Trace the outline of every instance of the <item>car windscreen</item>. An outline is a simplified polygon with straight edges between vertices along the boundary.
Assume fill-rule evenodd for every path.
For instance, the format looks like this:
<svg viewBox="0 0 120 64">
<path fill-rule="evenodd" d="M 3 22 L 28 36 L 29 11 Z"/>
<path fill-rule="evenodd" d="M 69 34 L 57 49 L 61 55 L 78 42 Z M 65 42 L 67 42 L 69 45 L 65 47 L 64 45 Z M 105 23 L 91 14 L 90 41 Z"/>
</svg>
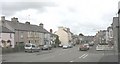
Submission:
<svg viewBox="0 0 120 64">
<path fill-rule="evenodd" d="M 31 45 L 25 45 L 25 47 L 31 47 Z"/>
<path fill-rule="evenodd" d="M 32 47 L 35 47 L 35 45 L 32 45 Z"/>
</svg>

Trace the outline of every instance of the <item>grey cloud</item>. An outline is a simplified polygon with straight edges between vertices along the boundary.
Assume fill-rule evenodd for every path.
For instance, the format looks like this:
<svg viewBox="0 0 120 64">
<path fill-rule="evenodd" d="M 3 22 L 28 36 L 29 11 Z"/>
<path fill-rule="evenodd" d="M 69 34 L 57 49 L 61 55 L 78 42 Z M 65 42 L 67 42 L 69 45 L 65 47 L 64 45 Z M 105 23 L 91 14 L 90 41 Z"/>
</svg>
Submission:
<svg viewBox="0 0 120 64">
<path fill-rule="evenodd" d="M 46 7 L 54 6 L 56 5 L 52 2 L 2 2 L 2 6 L 1 10 L 2 8 L 2 13 L 3 15 L 7 15 L 8 16 L 13 14 L 18 11 L 25 10 L 30 8 L 31 9 L 37 9 L 41 12 L 44 12 L 45 9 L 43 8 Z"/>
</svg>

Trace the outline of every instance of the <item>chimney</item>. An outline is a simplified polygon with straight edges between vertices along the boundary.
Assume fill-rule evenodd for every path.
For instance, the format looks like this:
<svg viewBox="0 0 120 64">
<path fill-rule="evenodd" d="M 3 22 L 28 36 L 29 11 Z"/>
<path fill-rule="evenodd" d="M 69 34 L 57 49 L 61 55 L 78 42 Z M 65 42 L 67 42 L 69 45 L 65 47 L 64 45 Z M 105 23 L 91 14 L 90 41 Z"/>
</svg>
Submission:
<svg viewBox="0 0 120 64">
<path fill-rule="evenodd" d="M 16 22 L 18 22 L 18 18 L 13 17 L 12 19 L 11 17 L 11 21 Z"/>
<path fill-rule="evenodd" d="M 54 32 L 52 31 L 54 30 L 50 29 L 50 33 Z"/>
<path fill-rule="evenodd" d="M 30 25 L 30 24 L 31 23 L 27 21 L 27 22 L 24 23 Z"/>
<path fill-rule="evenodd" d="M 43 25 L 45 24 L 41 23 L 38 25 L 43 28 L 45 26 Z"/>
<path fill-rule="evenodd" d="M 5 21 L 5 16 L 1 16 L 1 21 Z"/>
</svg>

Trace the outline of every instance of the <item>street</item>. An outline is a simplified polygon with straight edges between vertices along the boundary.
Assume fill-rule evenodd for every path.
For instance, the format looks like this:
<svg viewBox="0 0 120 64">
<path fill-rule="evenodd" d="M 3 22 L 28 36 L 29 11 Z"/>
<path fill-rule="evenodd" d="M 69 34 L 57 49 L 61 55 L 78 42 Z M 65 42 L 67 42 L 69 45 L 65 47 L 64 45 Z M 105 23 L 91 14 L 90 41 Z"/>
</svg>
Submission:
<svg viewBox="0 0 120 64">
<path fill-rule="evenodd" d="M 87 51 L 79 51 L 78 49 L 79 45 L 77 45 L 72 48 L 65 49 L 59 48 L 54 48 L 51 50 L 46 50 L 38 52 L 32 53 L 28 53 L 22 52 L 18 53 L 4 54 L 3 55 L 3 62 L 118 62 L 118 58 L 116 57 L 118 57 L 115 52 L 111 50 L 112 51 L 97 51 L 95 50 L 96 46 L 95 44 L 93 47 L 89 47 L 91 48 Z"/>
</svg>

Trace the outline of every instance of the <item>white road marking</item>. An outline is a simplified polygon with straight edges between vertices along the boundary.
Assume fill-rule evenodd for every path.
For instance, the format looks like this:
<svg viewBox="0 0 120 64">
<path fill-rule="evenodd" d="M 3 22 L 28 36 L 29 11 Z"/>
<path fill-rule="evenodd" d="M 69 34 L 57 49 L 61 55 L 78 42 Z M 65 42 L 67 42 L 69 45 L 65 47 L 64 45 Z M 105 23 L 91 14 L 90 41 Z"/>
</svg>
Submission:
<svg viewBox="0 0 120 64">
<path fill-rule="evenodd" d="M 69 62 L 73 62 L 75 61 L 71 61 Z"/>
<path fill-rule="evenodd" d="M 83 57 L 87 54 L 83 54 L 83 55 L 78 58 L 81 58 Z"/>
<path fill-rule="evenodd" d="M 83 58 L 87 57 L 88 55 L 87 53 Z"/>
<path fill-rule="evenodd" d="M 69 49 L 63 49 L 64 51 Z"/>
</svg>

